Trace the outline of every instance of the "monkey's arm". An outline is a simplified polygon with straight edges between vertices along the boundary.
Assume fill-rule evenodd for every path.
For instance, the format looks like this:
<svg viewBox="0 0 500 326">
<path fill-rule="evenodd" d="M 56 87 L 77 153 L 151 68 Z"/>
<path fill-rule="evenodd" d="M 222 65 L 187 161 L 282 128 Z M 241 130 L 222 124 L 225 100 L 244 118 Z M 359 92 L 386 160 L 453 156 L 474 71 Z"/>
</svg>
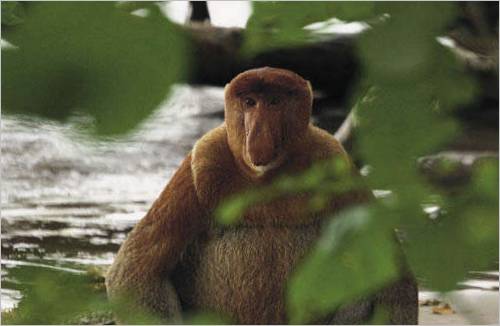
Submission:
<svg viewBox="0 0 500 326">
<path fill-rule="evenodd" d="M 112 299 L 127 295 L 127 300 L 131 300 L 147 310 L 166 318 L 180 318 L 180 304 L 174 289 L 168 280 L 169 274 L 175 266 L 187 246 L 205 227 L 207 223 L 203 210 L 198 201 L 191 171 L 191 154 L 189 154 L 144 218 L 134 227 L 121 247 L 113 264 L 107 274 L 106 281 L 108 296 Z"/>
</svg>

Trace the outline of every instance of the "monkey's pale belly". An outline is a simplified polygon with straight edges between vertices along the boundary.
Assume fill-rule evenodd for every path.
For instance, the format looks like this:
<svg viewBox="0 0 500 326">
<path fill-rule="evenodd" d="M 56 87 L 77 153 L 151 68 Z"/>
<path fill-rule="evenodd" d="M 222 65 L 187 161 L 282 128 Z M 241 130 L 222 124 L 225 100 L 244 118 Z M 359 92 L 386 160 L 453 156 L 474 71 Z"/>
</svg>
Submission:
<svg viewBox="0 0 500 326">
<path fill-rule="evenodd" d="M 318 224 L 308 226 L 294 227 L 242 227 L 222 232 L 208 237 L 191 248 L 172 277 L 183 306 L 188 309 L 212 311 L 227 315 L 235 322 L 253 324 L 287 323 L 285 303 L 286 297 L 286 282 L 299 261 L 307 252 L 319 234 L 320 228 Z"/>
</svg>

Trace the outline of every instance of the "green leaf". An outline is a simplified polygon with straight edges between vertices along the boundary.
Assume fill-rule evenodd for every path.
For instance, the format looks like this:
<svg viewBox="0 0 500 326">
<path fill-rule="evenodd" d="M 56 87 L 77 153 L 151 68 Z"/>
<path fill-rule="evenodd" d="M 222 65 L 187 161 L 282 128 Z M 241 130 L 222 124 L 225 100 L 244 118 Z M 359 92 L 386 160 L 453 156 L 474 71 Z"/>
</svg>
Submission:
<svg viewBox="0 0 500 326">
<path fill-rule="evenodd" d="M 366 324 L 371 325 L 386 325 L 390 324 L 390 314 L 386 307 L 382 305 L 376 305 L 375 308 L 372 319 Z"/>
<path fill-rule="evenodd" d="M 273 48 L 280 47 L 299 46 L 310 40 L 310 33 L 302 27 L 315 22 L 320 22 L 334 17 L 345 20 L 357 20 L 369 18 L 373 16 L 373 3 L 367 2 L 339 2 L 319 1 L 312 4 L 308 2 L 298 1 L 275 1 L 273 2 L 253 2 L 253 13 L 247 23 L 247 27 L 245 33 L 245 42 L 243 46 L 243 52 L 247 54 L 253 54 Z"/>
<path fill-rule="evenodd" d="M 423 189 L 418 189 L 421 182 L 416 172 L 416 158 L 430 153 L 452 137 L 457 131 L 457 126 L 449 119 L 441 116 L 431 110 L 431 97 L 427 94 L 405 86 L 383 87 L 374 93 L 372 100 L 359 103 L 358 115 L 360 123 L 359 136 L 359 153 L 374 170 L 370 177 L 375 188 L 409 191 L 414 194 L 423 193 Z M 418 201 L 417 196 L 412 199 Z"/>
<path fill-rule="evenodd" d="M 8 320 L 1 320 L 5 324 L 64 324 L 72 318 L 82 313 L 101 312 L 110 308 L 106 301 L 105 293 L 95 291 L 92 287 L 91 280 L 87 275 L 47 270 L 41 270 L 38 268 L 32 268 L 24 267 L 11 269 L 8 274 L 13 276 L 20 284 L 23 297 L 14 313 L 10 314 Z"/>
<path fill-rule="evenodd" d="M 206 312 L 202 313 L 201 312 L 185 316 L 183 324 L 188 325 L 227 325 L 231 324 L 230 319 L 226 317 L 222 317 L 221 315 L 213 313 Z"/>
<path fill-rule="evenodd" d="M 389 208 L 400 217 L 399 222 L 409 226 L 407 253 L 412 268 L 428 287 L 445 292 L 456 287 L 458 281 L 463 280 L 469 270 L 491 267 L 498 254 L 498 214 L 496 209 L 486 204 L 487 193 L 495 193 L 493 183 L 484 180 L 493 178 L 495 173 L 485 172 L 483 176 L 476 178 L 475 188 L 484 194 L 479 196 L 473 194 L 460 198 L 446 198 L 447 205 L 441 208 L 448 213 L 434 221 L 427 220 L 416 207 L 432 194 L 432 190 L 421 179 L 416 170 L 416 158 L 436 151 L 454 137 L 458 131 L 457 123 L 446 114 L 457 105 L 469 101 L 474 94 L 474 84 L 450 53 L 436 42 L 436 36 L 441 35 L 456 13 L 456 5 L 449 3 L 415 3 L 405 4 L 380 2 L 376 4 L 376 12 L 389 14 L 388 23 L 378 26 L 364 35 L 360 42 L 360 51 L 364 64 L 367 84 L 378 86 L 371 92 L 369 100 L 359 102 L 357 109 L 360 124 L 359 141 L 359 153 L 373 169 L 370 178 L 373 187 L 393 190 L 395 199 Z"/>
<path fill-rule="evenodd" d="M 253 205 L 269 202 L 287 195 L 301 193 L 307 193 L 311 195 L 311 210 L 319 210 L 335 195 L 341 195 L 361 187 L 365 187 L 355 178 L 353 178 L 351 168 L 344 156 L 336 156 L 335 157 L 317 162 L 312 167 L 297 175 L 283 175 L 279 177 L 270 185 L 255 187 L 230 196 L 223 201 L 216 209 L 215 214 L 217 221 L 223 224 L 231 224 L 238 220 L 245 212 L 249 208 Z"/>
<path fill-rule="evenodd" d="M 292 323 L 304 323 L 316 320 L 333 312 L 342 305 L 365 297 L 397 277 L 398 273 L 398 266 L 396 260 L 396 242 L 392 230 L 383 227 L 371 209 L 364 207 L 359 207 L 344 212 L 334 217 L 321 236 L 318 242 L 311 253 L 298 268 L 289 283 L 288 294 L 288 305 Z"/>
<path fill-rule="evenodd" d="M 10 26 L 14 26 L 19 24 L 24 21 L 24 11 L 23 4 L 18 1 L 1 1 L 1 15 L 2 25 Z"/>
<path fill-rule="evenodd" d="M 428 190 L 416 171 L 416 162 L 417 158 L 435 151 L 457 134 L 459 130 L 458 126 L 452 118 L 445 115 L 450 108 L 470 99 L 471 88 L 463 85 L 472 85 L 470 79 L 451 57 L 449 51 L 438 44 L 436 39 L 455 15 L 455 6 L 447 3 L 419 3 L 403 4 L 376 2 L 376 12 L 389 14 L 387 22 L 364 34 L 360 41 L 360 54 L 363 59 L 366 77 L 364 84 L 377 86 L 367 95 L 371 99 L 357 103 L 357 113 L 359 121 L 359 153 L 373 169 L 370 177 L 373 187 L 393 190 L 398 193 L 401 205 L 405 205 L 404 200 L 416 202 L 422 201 L 426 197 Z"/>
<path fill-rule="evenodd" d="M 487 160 L 483 162 L 480 162 L 476 168 L 474 169 L 472 185 L 474 192 L 479 196 L 481 196 L 493 203 L 498 203 L 499 193 L 499 177 L 498 160 Z"/>
<path fill-rule="evenodd" d="M 406 251 L 410 265 L 425 287 L 437 291 L 449 291 L 455 289 L 458 283 L 466 278 L 469 271 L 495 269 L 495 263 L 498 259 L 498 216 L 492 209 L 474 205 L 474 201 L 466 204 L 462 203 L 454 208 L 448 207 L 450 216 L 438 217 L 439 221 L 429 221 L 424 228 L 409 229 L 408 236 L 408 245 Z"/>
<path fill-rule="evenodd" d="M 426 287 L 439 291 L 448 291 L 456 288 L 457 283 L 465 279 L 469 271 L 489 270 L 498 268 L 499 221 L 498 216 L 498 163 L 486 161 L 476 167 L 470 187 L 466 189 L 458 196 L 446 199 L 441 205 L 442 214 L 435 220 L 427 220 L 418 227 L 408 229 L 408 235 L 409 239 L 407 249 L 408 258 L 412 268 L 423 281 Z M 441 266 L 446 266 L 445 270 Z"/>
<path fill-rule="evenodd" d="M 182 78 L 186 65 L 186 45 L 182 36 L 168 20 L 163 17 L 156 6 L 148 6 L 149 16 L 138 17 L 118 8 L 111 2 L 37 2 L 29 5 L 24 23 L 14 28 L 2 29 L 3 37 L 19 49 L 2 49 L 3 62 L 2 77 L 2 107 L 5 113 L 33 114 L 63 121 L 73 114 L 82 113 L 94 118 L 96 132 L 102 134 L 121 133 L 130 130 L 151 113 L 166 97 L 172 84 Z"/>
<path fill-rule="evenodd" d="M 433 2 L 429 3 L 419 2 L 406 3 L 388 2 L 376 2 L 375 7 L 376 12 L 389 15 L 387 21 L 377 26 L 363 35 L 360 44 L 360 53 L 365 62 L 366 74 L 375 80 L 383 82 L 393 82 L 397 83 L 422 78 L 432 73 L 435 49 L 439 46 L 435 39 L 454 16 L 454 5 L 450 3 L 439 3 Z"/>
<path fill-rule="evenodd" d="M 261 202 L 265 199 L 265 189 L 258 190 L 254 190 L 248 191 L 238 194 L 231 196 L 221 203 L 214 213 L 219 223 L 227 225 L 236 222 L 245 212 L 250 206 L 256 203 Z"/>
</svg>

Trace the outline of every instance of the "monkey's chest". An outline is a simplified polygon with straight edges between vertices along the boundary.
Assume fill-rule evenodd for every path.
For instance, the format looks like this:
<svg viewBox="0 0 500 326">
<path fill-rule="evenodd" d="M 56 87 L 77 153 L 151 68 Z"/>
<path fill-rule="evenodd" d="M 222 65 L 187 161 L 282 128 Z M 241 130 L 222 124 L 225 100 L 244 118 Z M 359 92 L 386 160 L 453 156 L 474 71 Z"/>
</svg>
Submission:
<svg viewBox="0 0 500 326">
<path fill-rule="evenodd" d="M 250 324 L 286 323 L 285 302 L 286 282 L 299 261 L 308 251 L 319 233 L 319 224 L 294 228 L 280 227 L 242 227 L 213 233 L 190 248 L 172 277 L 184 307 L 199 310 L 209 310 L 230 316 L 236 322 Z"/>
</svg>

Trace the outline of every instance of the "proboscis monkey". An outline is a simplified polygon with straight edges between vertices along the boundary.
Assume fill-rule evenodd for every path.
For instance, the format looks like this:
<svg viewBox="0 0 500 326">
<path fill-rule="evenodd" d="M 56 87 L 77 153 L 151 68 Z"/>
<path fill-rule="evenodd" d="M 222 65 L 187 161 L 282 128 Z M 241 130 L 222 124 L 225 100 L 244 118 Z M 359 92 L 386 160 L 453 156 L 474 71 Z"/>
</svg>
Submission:
<svg viewBox="0 0 500 326">
<path fill-rule="evenodd" d="M 115 260 L 107 275 L 107 289 L 111 300 L 126 293 L 139 305 L 164 318 L 177 320 L 184 311 L 198 310 L 212 311 L 227 316 L 237 323 L 250 324 L 281 324 L 289 322 L 285 305 L 285 289 L 287 280 L 297 263 L 306 253 L 319 234 L 324 218 L 347 206 L 371 200 L 371 192 L 358 190 L 332 197 L 328 214 L 309 211 L 307 194 L 294 194 L 251 207 L 236 224 L 228 226 L 218 225 L 213 217 L 214 208 L 227 196 L 257 185 L 269 184 L 280 174 L 298 172 L 308 168 L 316 161 L 337 158 L 343 160 L 357 172 L 339 142 L 328 133 L 310 124 L 312 93 L 310 83 L 291 71 L 266 67 L 243 72 L 234 78 L 225 88 L 225 122 L 198 140 L 164 190 L 143 219 L 137 224 L 121 247 Z M 416 324 L 418 311 L 416 283 L 411 276 L 404 276 L 372 297 L 349 303 L 316 322 L 349 324 L 366 322 L 371 317 L 375 304 L 382 303 L 388 309 L 391 322 L 397 324 Z"/>
</svg>

